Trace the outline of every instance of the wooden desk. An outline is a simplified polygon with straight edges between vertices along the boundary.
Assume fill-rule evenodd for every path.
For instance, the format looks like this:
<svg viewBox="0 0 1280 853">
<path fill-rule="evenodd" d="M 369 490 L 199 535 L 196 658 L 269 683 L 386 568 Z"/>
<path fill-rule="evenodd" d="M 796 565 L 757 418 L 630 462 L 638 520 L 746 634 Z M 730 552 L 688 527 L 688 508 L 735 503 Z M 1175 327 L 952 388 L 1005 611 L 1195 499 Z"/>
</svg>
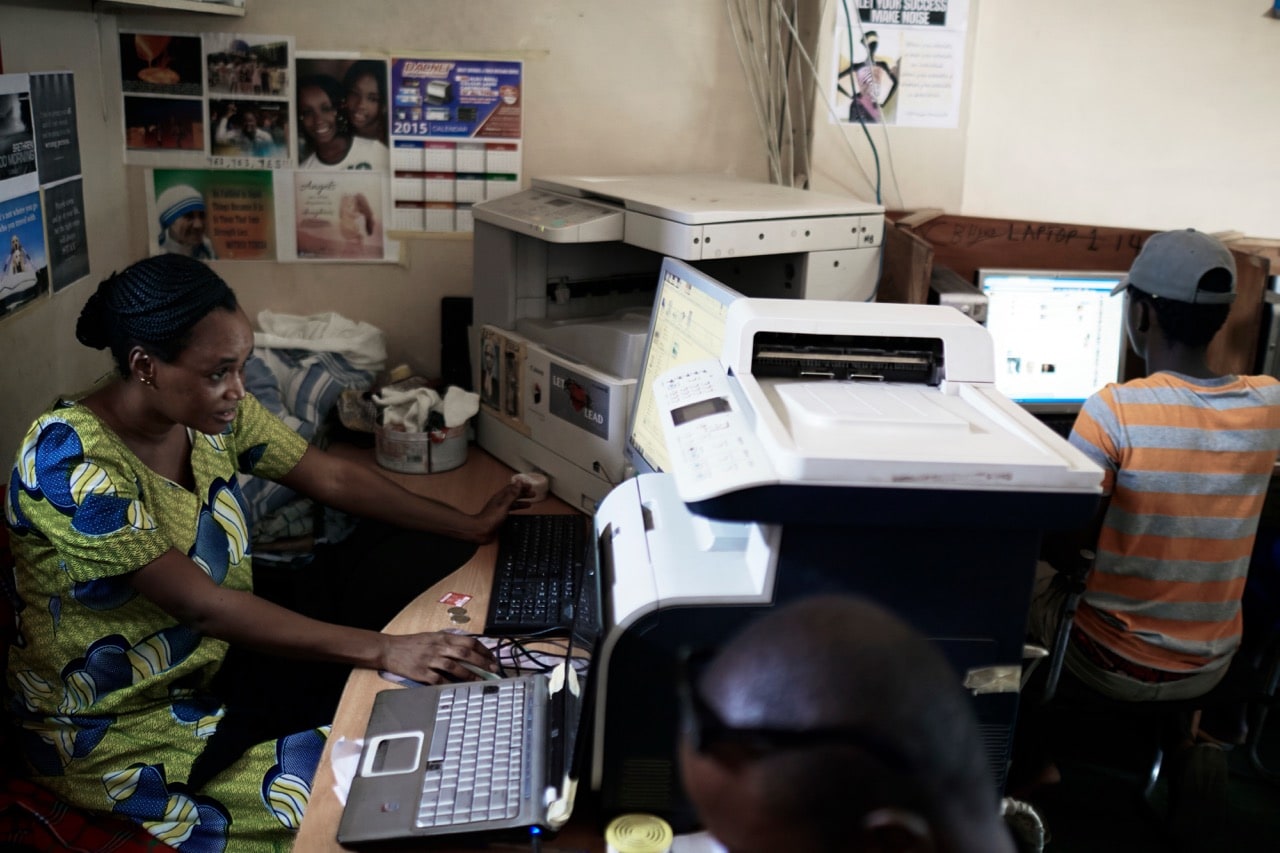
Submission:
<svg viewBox="0 0 1280 853">
<path fill-rule="evenodd" d="M 332 731 L 313 782 L 311 797 L 293 849 L 301 853 L 349 850 L 336 842 L 336 834 L 343 808 L 333 791 L 334 778 L 330 761 L 331 746 L 341 737 L 349 741 L 363 737 L 375 694 L 384 689 L 399 689 L 371 670 L 355 669 L 348 680 L 333 722 Z M 438 600 L 448 592 L 457 592 L 473 596 L 466 606 L 471 620 L 464 627 L 478 633 L 483 630 L 497 545 L 481 545 L 472 559 L 409 603 L 383 630 L 392 633 L 411 633 L 461 627 L 450 621 L 449 606 Z M 493 493 L 508 481 L 514 471 L 473 445 L 469 448 L 467 462 L 459 468 L 438 474 L 406 475 L 379 468 L 384 475 L 414 491 L 474 512 L 479 510 Z M 575 814 L 576 820 L 543 848 L 603 851 L 605 846 L 599 832 Z M 527 510 L 532 513 L 575 512 L 573 508 L 552 496 Z M 453 848 L 432 841 L 431 850 L 465 849 L 474 851 L 475 847 Z M 346 451 L 372 463 L 372 451 Z"/>
</svg>

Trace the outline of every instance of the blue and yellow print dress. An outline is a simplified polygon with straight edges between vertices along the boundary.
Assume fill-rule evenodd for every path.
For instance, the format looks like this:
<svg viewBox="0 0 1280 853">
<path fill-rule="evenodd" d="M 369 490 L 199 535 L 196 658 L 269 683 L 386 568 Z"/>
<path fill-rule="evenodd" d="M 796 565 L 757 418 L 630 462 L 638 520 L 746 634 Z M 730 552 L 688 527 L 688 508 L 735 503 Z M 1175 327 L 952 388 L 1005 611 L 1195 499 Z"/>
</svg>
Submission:
<svg viewBox="0 0 1280 853">
<path fill-rule="evenodd" d="M 131 589 L 126 576 L 174 548 L 188 554 L 214 581 L 232 590 L 252 589 L 249 530 L 237 472 L 270 478 L 286 474 L 301 458 L 308 444 L 248 395 L 228 431 L 215 437 L 191 431 L 191 462 L 196 485 L 193 493 L 148 469 L 105 424 L 83 405 L 63 401 L 37 419 L 22 443 L 9 483 L 5 508 L 15 557 L 19 636 L 10 653 L 6 680 L 24 757 L 36 779 L 76 806 L 128 816 L 174 848 L 199 852 L 288 849 L 306 803 L 326 732 L 313 730 L 255 746 L 239 762 L 196 792 L 185 784 L 192 765 L 225 711 L 208 690 L 228 645 L 186 627 Z"/>
</svg>

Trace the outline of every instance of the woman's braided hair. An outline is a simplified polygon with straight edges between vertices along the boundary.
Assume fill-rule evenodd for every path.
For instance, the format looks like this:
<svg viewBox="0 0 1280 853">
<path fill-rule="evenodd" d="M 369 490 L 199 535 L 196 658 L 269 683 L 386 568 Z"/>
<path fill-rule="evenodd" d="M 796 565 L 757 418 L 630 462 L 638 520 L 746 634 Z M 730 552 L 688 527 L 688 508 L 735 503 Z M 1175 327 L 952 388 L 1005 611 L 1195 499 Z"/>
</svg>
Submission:
<svg viewBox="0 0 1280 853">
<path fill-rule="evenodd" d="M 202 262 L 178 254 L 162 254 L 139 261 L 102 281 L 82 310 L 76 325 L 76 337 L 82 344 L 97 349 L 110 349 L 120 376 L 129 376 L 129 354 L 133 347 L 141 346 L 151 355 L 165 362 L 172 362 L 189 343 L 191 329 L 215 308 L 235 311 L 238 305 L 235 294 L 223 279 Z"/>
</svg>

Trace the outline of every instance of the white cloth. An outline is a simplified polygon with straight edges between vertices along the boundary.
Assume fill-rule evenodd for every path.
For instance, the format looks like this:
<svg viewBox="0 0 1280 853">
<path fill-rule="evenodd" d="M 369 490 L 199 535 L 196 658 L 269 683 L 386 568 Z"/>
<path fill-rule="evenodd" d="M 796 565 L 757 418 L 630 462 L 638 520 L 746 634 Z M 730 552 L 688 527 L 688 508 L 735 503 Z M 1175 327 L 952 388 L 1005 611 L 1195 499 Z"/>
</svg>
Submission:
<svg viewBox="0 0 1280 853">
<path fill-rule="evenodd" d="M 443 397 L 430 388 L 420 387 L 405 390 L 386 389 L 372 397 L 373 401 L 383 409 L 381 423 L 385 426 L 403 427 L 406 432 L 426 432 L 428 416 L 434 410 L 442 413 L 446 429 L 464 425 L 479 409 L 479 395 L 451 385 Z"/>
<path fill-rule="evenodd" d="M 403 427 L 406 432 L 425 432 L 429 414 L 441 401 L 440 395 L 432 389 L 424 387 L 403 390 L 385 389 L 372 397 L 373 401 L 383 408 L 381 423 L 385 426 Z"/>
<path fill-rule="evenodd" d="M 456 386 L 450 386 L 446 391 L 443 401 L 443 412 L 446 428 L 452 428 L 464 424 L 479 411 L 479 405 L 480 397 L 478 393 L 470 392 Z"/>
<path fill-rule="evenodd" d="M 256 347 L 306 350 L 340 354 L 355 368 L 376 373 L 384 368 L 387 359 L 385 335 L 380 329 L 368 323 L 353 321 L 333 312 L 304 316 L 280 314 L 263 309 L 258 315 L 259 331 L 254 334 Z"/>
</svg>

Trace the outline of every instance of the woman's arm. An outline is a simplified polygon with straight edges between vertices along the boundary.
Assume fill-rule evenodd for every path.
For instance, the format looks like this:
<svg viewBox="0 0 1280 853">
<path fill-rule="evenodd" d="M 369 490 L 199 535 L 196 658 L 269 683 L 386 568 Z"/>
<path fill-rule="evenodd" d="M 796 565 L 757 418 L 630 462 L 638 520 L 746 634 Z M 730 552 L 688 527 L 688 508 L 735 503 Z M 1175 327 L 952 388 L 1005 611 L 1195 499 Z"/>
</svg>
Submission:
<svg viewBox="0 0 1280 853">
<path fill-rule="evenodd" d="M 356 515 L 375 519 L 402 527 L 447 535 L 466 541 L 483 543 L 491 540 L 513 506 L 523 498 L 532 497 L 532 488 L 522 483 L 509 483 L 495 493 L 480 512 L 473 515 L 441 502 L 415 494 L 363 464 L 309 447 L 297 465 L 278 482 L 321 503 Z"/>
<path fill-rule="evenodd" d="M 394 635 L 343 626 L 312 619 L 244 591 L 225 589 L 217 584 L 189 558 L 173 549 L 130 575 L 132 588 L 183 624 L 206 635 L 276 655 L 326 661 L 388 671 L 424 683 L 438 683 L 448 680 L 470 680 L 475 676 L 459 664 L 460 660 L 496 672 L 496 665 L 487 649 L 473 638 L 443 633 Z"/>
</svg>

